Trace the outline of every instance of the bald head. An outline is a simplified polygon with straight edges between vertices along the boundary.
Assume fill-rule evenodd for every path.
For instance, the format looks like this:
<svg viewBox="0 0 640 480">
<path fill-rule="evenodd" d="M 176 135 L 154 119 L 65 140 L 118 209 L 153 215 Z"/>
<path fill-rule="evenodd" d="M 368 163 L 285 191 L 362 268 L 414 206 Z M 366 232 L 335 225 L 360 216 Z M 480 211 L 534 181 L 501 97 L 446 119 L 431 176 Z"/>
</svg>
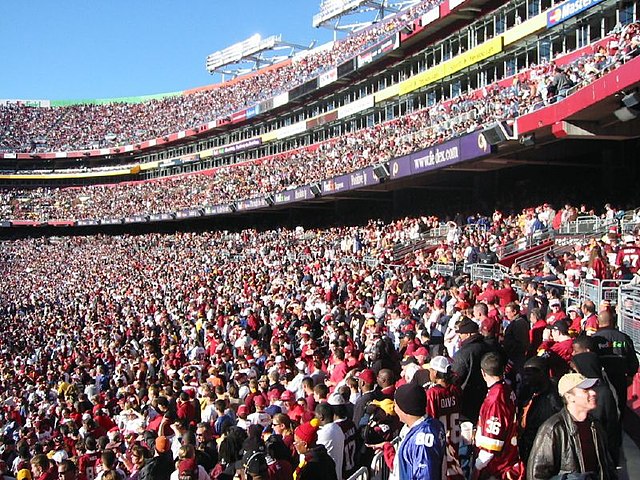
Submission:
<svg viewBox="0 0 640 480">
<path fill-rule="evenodd" d="M 615 324 L 615 320 L 613 314 L 607 310 L 603 311 L 598 314 L 598 324 L 600 328 L 602 328 L 613 327 Z"/>
</svg>

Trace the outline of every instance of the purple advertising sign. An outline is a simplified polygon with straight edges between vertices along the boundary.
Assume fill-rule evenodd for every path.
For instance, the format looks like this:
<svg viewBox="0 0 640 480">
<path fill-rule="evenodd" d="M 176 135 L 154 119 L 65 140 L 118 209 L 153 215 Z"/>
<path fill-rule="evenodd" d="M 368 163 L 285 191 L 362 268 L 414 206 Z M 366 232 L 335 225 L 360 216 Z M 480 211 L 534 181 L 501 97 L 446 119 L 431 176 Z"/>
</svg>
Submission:
<svg viewBox="0 0 640 480">
<path fill-rule="evenodd" d="M 483 156 L 491 153 L 491 147 L 480 130 L 473 133 L 415 153 L 407 156 L 396 159 L 390 161 L 390 173 L 392 179 L 399 178 L 413 174 L 418 174 L 430 171 L 471 159 Z"/>
<path fill-rule="evenodd" d="M 411 155 L 411 169 L 413 174 L 421 173 L 433 170 L 446 165 L 456 163 L 460 160 L 460 150 L 459 139 L 455 139 L 416 153 Z"/>
<path fill-rule="evenodd" d="M 346 175 L 342 175 L 334 178 L 322 181 L 322 194 L 323 196 L 337 193 L 348 190 L 355 189 L 377 184 L 378 180 L 374 174 L 374 167 L 367 167 L 367 168 L 356 171 Z"/>
<path fill-rule="evenodd" d="M 491 145 L 488 143 L 482 131 L 477 131 L 460 138 L 461 161 L 480 157 L 492 153 Z"/>
<path fill-rule="evenodd" d="M 380 183 L 374 174 L 374 167 L 369 167 L 364 169 L 354 172 L 349 175 L 350 179 L 350 188 L 355 189 Z"/>
<path fill-rule="evenodd" d="M 393 179 L 399 178 L 411 175 L 411 155 L 408 155 L 394 159 L 389 162 L 390 177 Z"/>
<path fill-rule="evenodd" d="M 321 182 L 322 186 L 322 196 L 333 194 L 350 189 L 350 175 L 343 175 L 341 176 L 335 177 Z"/>
<path fill-rule="evenodd" d="M 295 189 L 283 191 L 279 192 L 274 195 L 274 205 L 290 203 L 307 200 L 314 197 L 308 186 L 303 186 Z"/>
<path fill-rule="evenodd" d="M 265 198 L 266 197 L 257 197 L 259 198 L 254 198 L 238 202 L 238 211 L 249 210 L 263 208 L 269 206 Z"/>
<path fill-rule="evenodd" d="M 208 216 L 219 215 L 228 213 L 232 212 L 228 204 L 222 204 L 224 205 L 220 205 L 208 206 L 204 207 L 204 214 Z"/>
</svg>

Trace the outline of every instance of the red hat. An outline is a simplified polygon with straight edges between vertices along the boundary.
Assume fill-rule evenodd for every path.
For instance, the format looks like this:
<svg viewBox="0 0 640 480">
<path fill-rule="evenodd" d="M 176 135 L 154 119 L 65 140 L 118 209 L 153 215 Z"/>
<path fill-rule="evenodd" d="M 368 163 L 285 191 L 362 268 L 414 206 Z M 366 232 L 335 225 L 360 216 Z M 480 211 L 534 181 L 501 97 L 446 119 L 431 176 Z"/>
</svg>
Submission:
<svg viewBox="0 0 640 480">
<path fill-rule="evenodd" d="M 198 466 L 197 462 L 196 462 L 195 458 L 186 458 L 182 460 L 181 460 L 178 466 L 178 472 L 181 474 L 188 473 L 192 473 L 196 471 Z"/>
<path fill-rule="evenodd" d="M 375 378 L 375 373 L 370 369 L 364 369 L 356 375 L 356 377 L 366 383 L 371 385 L 376 383 Z"/>
<path fill-rule="evenodd" d="M 256 395 L 253 400 L 255 405 L 258 406 L 262 406 L 266 405 L 266 402 L 263 396 L 261 395 Z"/>
<path fill-rule="evenodd" d="M 238 415 L 242 415 L 246 413 L 249 413 L 249 408 L 245 405 L 239 405 L 238 408 L 238 412 L 237 410 Z"/>
<path fill-rule="evenodd" d="M 291 391 L 287 390 L 285 390 L 280 397 L 280 400 L 285 401 L 292 401 L 295 399 L 294 395 Z"/>
<path fill-rule="evenodd" d="M 470 307 L 470 305 L 468 302 L 464 301 L 460 301 L 455 304 L 455 308 L 462 310 L 466 309 Z"/>
<path fill-rule="evenodd" d="M 295 429 L 294 433 L 296 437 L 305 442 L 306 442 L 309 447 L 314 447 L 317 440 L 317 432 L 319 425 L 319 419 L 314 418 L 308 422 L 302 424 Z"/>
<path fill-rule="evenodd" d="M 424 346 L 422 346 L 415 350 L 416 351 L 412 354 L 415 356 L 427 356 L 430 354 Z"/>
<path fill-rule="evenodd" d="M 273 389 L 268 392 L 268 398 L 270 401 L 279 400 L 280 398 L 280 392 L 277 390 L 279 389 Z"/>
</svg>

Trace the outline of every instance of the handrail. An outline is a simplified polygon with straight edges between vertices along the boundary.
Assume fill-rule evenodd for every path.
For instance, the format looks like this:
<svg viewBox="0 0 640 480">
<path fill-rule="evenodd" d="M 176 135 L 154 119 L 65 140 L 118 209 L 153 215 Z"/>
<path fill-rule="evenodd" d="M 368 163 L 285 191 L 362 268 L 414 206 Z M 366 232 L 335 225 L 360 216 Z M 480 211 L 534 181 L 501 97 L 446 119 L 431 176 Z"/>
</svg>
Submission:
<svg viewBox="0 0 640 480">
<path fill-rule="evenodd" d="M 633 341 L 637 351 L 640 347 L 640 285 L 624 285 L 619 290 L 619 326 L 620 330 L 630 336 Z"/>
<path fill-rule="evenodd" d="M 479 279 L 485 281 L 490 280 L 499 281 L 509 276 L 510 272 L 508 268 L 500 264 L 472 264 L 470 267 L 470 273 L 471 281 L 473 282 Z"/>
<path fill-rule="evenodd" d="M 348 480 L 368 480 L 369 478 L 369 472 L 367 468 L 363 466 L 364 467 L 361 467 L 348 478 Z"/>
<path fill-rule="evenodd" d="M 433 274 L 445 276 L 453 276 L 456 270 L 456 263 L 445 263 L 437 262 L 429 266 L 429 271 Z"/>
<path fill-rule="evenodd" d="M 498 247 L 497 253 L 498 257 L 502 259 L 519 251 L 522 251 L 532 247 L 538 245 L 551 238 L 551 231 L 549 228 L 537 231 L 532 234 L 516 239 Z"/>
<path fill-rule="evenodd" d="M 545 249 L 532 252 L 517 259 L 514 263 L 521 268 L 527 269 L 544 262 L 544 256 L 552 250 L 556 255 L 561 255 L 573 251 L 574 245 L 572 244 L 560 245 L 554 244 Z"/>
<path fill-rule="evenodd" d="M 616 219 L 604 219 L 597 216 L 580 216 L 573 221 L 567 222 L 561 225 L 558 231 L 558 234 L 563 235 L 584 235 L 597 234 L 602 233 L 612 226 L 614 226 L 618 223 Z"/>
</svg>

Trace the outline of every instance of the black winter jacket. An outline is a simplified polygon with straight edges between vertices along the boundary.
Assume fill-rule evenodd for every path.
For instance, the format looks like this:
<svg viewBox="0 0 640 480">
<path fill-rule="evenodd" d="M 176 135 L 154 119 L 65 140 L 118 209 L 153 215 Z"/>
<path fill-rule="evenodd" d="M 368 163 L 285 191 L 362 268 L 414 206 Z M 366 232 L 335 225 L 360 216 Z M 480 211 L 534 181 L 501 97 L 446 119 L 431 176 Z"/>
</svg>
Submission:
<svg viewBox="0 0 640 480">
<path fill-rule="evenodd" d="M 565 407 L 558 413 L 549 418 L 540 428 L 534 442 L 527 464 L 527 480 L 542 480 L 550 479 L 555 476 L 570 473 L 584 473 L 584 463 L 578 430 L 569 412 Z M 617 479 L 616 470 L 612 463 L 607 450 L 605 434 L 597 421 L 591 418 L 591 429 L 596 447 L 597 461 L 599 468 L 595 478 L 602 480 L 610 480 Z"/>
<path fill-rule="evenodd" d="M 480 362 L 484 354 L 491 351 L 491 347 L 484 341 L 484 337 L 479 334 L 475 334 L 462 342 L 458 351 L 454 354 L 453 359 L 452 370 L 455 375 L 455 383 L 462 388 L 463 393 L 461 405 L 461 413 L 468 419 L 476 424 L 480 409 L 487 392 L 486 384 L 482 376 L 480 368 Z"/>
</svg>

